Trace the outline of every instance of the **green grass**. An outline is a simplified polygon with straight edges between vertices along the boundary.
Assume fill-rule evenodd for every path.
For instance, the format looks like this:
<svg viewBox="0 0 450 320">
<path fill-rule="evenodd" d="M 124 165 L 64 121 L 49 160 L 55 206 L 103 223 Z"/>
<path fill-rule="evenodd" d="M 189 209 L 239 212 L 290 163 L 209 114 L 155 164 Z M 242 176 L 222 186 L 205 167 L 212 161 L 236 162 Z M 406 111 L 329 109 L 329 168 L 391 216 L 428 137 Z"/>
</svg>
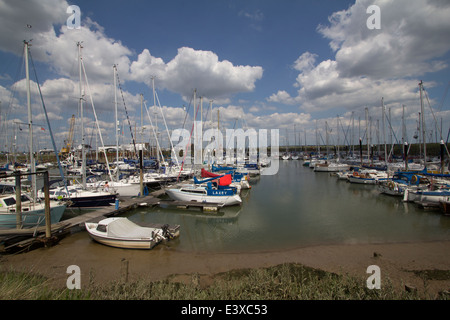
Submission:
<svg viewBox="0 0 450 320">
<path fill-rule="evenodd" d="M 219 274 L 212 277 L 203 277 L 197 274 L 184 276 L 184 281 L 178 281 L 176 275 L 161 281 L 153 281 L 143 278 L 138 281 L 128 282 L 115 281 L 111 283 L 100 285 L 91 282 L 86 288 L 78 290 L 70 290 L 66 288 L 54 288 L 49 279 L 37 275 L 7 271 L 0 272 L 0 299 L 19 300 L 132 300 L 140 299 L 147 300 L 164 300 L 404 300 L 427 299 L 448 299 L 448 295 L 426 296 L 421 296 L 416 292 L 408 292 L 404 290 L 395 290 L 392 284 L 388 281 L 384 281 L 381 290 L 371 290 L 366 287 L 364 279 L 360 279 L 347 275 L 340 275 L 306 267 L 298 264 L 284 264 L 273 267 L 254 269 L 241 269 Z"/>
</svg>

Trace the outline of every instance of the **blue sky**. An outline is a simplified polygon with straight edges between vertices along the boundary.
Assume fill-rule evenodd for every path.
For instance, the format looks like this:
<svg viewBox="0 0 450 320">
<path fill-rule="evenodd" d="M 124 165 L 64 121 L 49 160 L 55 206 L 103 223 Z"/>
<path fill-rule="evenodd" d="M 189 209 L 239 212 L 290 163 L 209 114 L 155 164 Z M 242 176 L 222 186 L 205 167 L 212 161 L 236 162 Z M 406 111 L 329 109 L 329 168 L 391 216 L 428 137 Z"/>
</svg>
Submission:
<svg viewBox="0 0 450 320">
<path fill-rule="evenodd" d="M 282 137 L 288 132 L 290 145 L 294 144 L 294 125 L 298 134 L 306 132 L 307 144 L 315 144 L 316 125 L 324 138 L 325 123 L 336 129 L 337 116 L 346 130 L 353 119 L 365 128 L 365 109 L 368 108 L 373 130 L 372 137 L 377 137 L 376 122 L 381 123 L 381 97 L 392 114 L 392 124 L 397 137 L 401 136 L 402 105 L 406 106 L 407 139 L 412 143 L 420 107 L 417 83 L 423 79 L 434 115 L 427 106 L 427 128 L 433 141 L 434 118 L 442 118 L 444 141 L 450 124 L 448 88 L 450 52 L 450 4 L 445 1 L 406 0 L 316 1 L 249 1 L 174 1 L 72 1 L 58 0 L 22 1 L 0 0 L 0 95 L 2 120 L 2 150 L 10 139 L 14 121 L 27 122 L 22 64 L 23 39 L 33 39 L 31 49 L 54 132 L 59 147 L 67 136 L 69 120 L 72 114 L 78 115 L 78 69 L 76 41 L 83 41 L 83 59 L 105 144 L 114 144 L 113 64 L 117 64 L 127 110 L 132 123 L 140 123 L 140 93 L 144 95 L 148 108 L 153 105 L 151 82 L 153 76 L 161 105 L 170 129 L 181 128 L 185 117 L 183 106 L 189 107 L 194 87 L 199 97 L 203 95 L 205 109 L 213 99 L 214 116 L 219 107 L 223 127 L 243 126 L 264 129 L 278 128 Z M 66 22 L 69 16 L 66 12 L 68 5 L 78 5 L 81 11 L 81 29 L 67 29 Z M 380 7 L 381 30 L 368 30 L 366 22 L 371 15 L 365 11 L 371 4 Z M 34 89 L 34 122 L 45 124 Z M 92 132 L 94 117 L 87 108 L 85 127 Z M 50 147 L 49 139 L 39 131 L 41 147 Z M 120 117 L 124 123 L 125 115 L 120 93 Z M 333 141 L 337 141 L 336 130 L 331 131 Z M 151 135 L 149 124 L 145 120 L 147 134 Z"/>
</svg>

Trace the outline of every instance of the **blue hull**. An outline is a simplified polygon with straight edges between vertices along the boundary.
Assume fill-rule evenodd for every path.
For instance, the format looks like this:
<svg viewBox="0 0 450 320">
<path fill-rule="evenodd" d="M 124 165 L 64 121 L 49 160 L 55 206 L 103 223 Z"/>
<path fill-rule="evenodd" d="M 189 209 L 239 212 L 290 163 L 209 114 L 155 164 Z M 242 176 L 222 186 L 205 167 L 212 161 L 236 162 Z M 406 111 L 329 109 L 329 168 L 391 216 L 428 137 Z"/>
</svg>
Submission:
<svg viewBox="0 0 450 320">
<path fill-rule="evenodd" d="M 41 209 L 30 212 L 22 212 L 22 222 L 23 228 L 28 228 L 45 225 L 45 210 Z M 13 211 L 13 213 L 0 214 L 0 228 L 16 228 L 16 215 Z M 51 223 L 56 223 L 60 221 L 63 214 L 66 208 L 65 204 L 60 206 L 52 207 L 50 211 L 51 217 Z"/>
</svg>

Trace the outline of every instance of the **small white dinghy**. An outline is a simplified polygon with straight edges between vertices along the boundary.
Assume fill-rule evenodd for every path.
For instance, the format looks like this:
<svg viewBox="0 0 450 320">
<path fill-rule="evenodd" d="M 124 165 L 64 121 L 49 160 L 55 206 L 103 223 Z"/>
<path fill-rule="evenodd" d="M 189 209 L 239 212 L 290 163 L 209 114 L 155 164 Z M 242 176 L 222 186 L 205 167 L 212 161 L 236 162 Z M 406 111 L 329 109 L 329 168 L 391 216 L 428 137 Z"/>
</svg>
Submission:
<svg viewBox="0 0 450 320">
<path fill-rule="evenodd" d="M 142 249 L 151 249 L 162 241 L 167 241 L 179 236 L 179 225 L 175 226 L 164 225 L 156 227 L 143 227 L 138 225 L 124 217 L 115 217 L 113 218 L 107 218 L 102 220 L 97 223 L 89 222 L 85 223 L 86 229 L 92 238 L 96 241 L 103 244 L 119 248 Z"/>
</svg>

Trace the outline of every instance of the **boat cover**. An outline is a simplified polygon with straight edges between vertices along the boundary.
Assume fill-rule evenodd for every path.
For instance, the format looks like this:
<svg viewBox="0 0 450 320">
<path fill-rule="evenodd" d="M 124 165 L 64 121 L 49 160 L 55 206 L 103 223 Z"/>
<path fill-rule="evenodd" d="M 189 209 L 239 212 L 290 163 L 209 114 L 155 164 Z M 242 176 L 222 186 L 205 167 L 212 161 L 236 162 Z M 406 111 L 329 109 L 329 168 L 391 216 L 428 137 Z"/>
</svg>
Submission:
<svg viewBox="0 0 450 320">
<path fill-rule="evenodd" d="M 152 238 L 152 232 L 158 231 L 158 229 L 145 227 L 142 227 L 129 220 L 125 218 L 126 219 L 118 219 L 113 221 L 108 224 L 107 228 L 107 232 L 108 236 L 118 238 L 126 238 L 130 239 L 143 238 Z"/>
<path fill-rule="evenodd" d="M 211 178 L 218 177 L 220 187 L 221 186 L 227 186 L 231 184 L 232 182 L 232 178 L 231 174 L 221 175 L 206 171 L 203 167 L 201 170 L 201 176 L 204 177 Z"/>
<path fill-rule="evenodd" d="M 209 172 L 203 168 L 201 170 L 201 177 L 202 177 L 206 178 L 205 177 L 209 178 L 222 176 L 221 174 L 217 174 L 210 172 Z"/>
<path fill-rule="evenodd" d="M 222 186 L 227 186 L 231 184 L 232 183 L 232 179 L 231 174 L 228 174 L 220 178 L 219 179 L 219 185 Z"/>
</svg>

